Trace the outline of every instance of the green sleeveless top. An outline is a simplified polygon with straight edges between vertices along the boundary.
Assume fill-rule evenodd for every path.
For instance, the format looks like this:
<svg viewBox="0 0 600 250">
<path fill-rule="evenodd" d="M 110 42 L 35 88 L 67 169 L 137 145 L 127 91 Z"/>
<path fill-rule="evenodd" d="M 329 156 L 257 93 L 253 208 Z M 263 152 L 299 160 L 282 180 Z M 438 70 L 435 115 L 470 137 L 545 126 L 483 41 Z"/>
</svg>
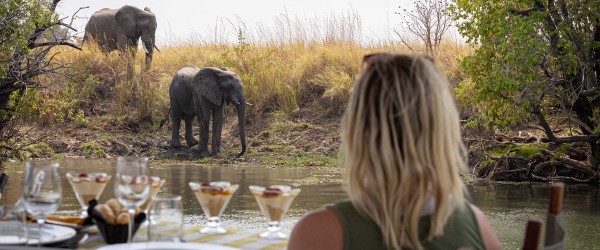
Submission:
<svg viewBox="0 0 600 250">
<path fill-rule="evenodd" d="M 443 234 L 435 237 L 430 241 L 426 242 L 422 242 L 424 249 L 454 249 L 463 248 L 475 250 L 485 248 L 476 218 L 468 203 L 463 206 L 458 206 L 449 218 L 445 226 Z M 367 217 L 362 216 L 353 206 L 350 201 L 343 201 L 327 207 L 337 215 L 342 225 L 344 232 L 344 250 L 355 250 L 387 249 L 384 242 L 379 228 L 373 220 Z M 421 239 L 425 239 L 430 227 L 430 216 L 424 216 L 420 218 L 419 227 L 419 235 Z"/>
</svg>

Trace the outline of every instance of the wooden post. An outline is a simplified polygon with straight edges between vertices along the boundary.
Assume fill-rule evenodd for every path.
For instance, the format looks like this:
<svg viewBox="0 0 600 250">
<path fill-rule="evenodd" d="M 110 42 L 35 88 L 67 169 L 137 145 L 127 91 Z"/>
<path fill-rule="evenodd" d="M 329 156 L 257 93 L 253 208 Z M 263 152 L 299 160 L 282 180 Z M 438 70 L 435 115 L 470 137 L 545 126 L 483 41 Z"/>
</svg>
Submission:
<svg viewBox="0 0 600 250">
<path fill-rule="evenodd" d="M 564 195 L 564 183 L 561 182 L 551 183 L 551 193 L 550 202 L 549 213 L 554 215 L 558 215 L 561 211 Z"/>
<path fill-rule="evenodd" d="M 526 227 L 525 239 L 524 244 L 522 249 L 525 250 L 538 250 L 539 248 L 540 241 L 542 228 L 542 221 L 537 219 L 529 219 L 529 220 Z"/>
</svg>

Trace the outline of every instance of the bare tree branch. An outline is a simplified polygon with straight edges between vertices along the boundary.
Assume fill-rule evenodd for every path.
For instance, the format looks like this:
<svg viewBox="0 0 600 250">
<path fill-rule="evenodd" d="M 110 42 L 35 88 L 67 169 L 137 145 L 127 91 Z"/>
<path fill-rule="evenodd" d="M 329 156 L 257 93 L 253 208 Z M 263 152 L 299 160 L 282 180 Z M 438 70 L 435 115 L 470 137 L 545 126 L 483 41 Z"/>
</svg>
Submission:
<svg viewBox="0 0 600 250">
<path fill-rule="evenodd" d="M 442 39 L 449 28 L 452 24 L 452 20 L 446 12 L 448 4 L 447 0 L 424 0 L 422 1 L 415 1 L 413 10 L 402 9 L 401 13 L 395 13 L 402 15 L 402 21 L 401 26 L 409 36 L 413 36 L 422 42 L 425 48 L 425 52 L 430 56 L 435 57 L 435 53 L 441 44 Z M 401 32 L 395 31 L 402 43 L 408 46 L 408 41 Z"/>
<path fill-rule="evenodd" d="M 401 42 L 412 51 L 415 51 L 405 39 L 397 30 L 394 30 L 394 31 L 398 36 Z"/>
<path fill-rule="evenodd" d="M 70 42 L 61 41 L 57 41 L 55 42 L 51 42 L 35 43 L 31 44 L 30 48 L 36 48 L 48 46 L 54 46 L 63 45 L 71 47 L 81 51 L 82 50 L 81 47 L 78 46 Z"/>
</svg>

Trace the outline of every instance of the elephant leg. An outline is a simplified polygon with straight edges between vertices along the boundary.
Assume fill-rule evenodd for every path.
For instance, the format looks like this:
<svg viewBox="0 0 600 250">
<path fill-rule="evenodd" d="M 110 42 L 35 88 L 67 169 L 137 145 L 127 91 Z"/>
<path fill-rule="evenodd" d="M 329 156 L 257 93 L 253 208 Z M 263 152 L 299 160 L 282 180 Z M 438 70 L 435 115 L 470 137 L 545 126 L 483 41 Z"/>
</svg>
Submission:
<svg viewBox="0 0 600 250">
<path fill-rule="evenodd" d="M 181 114 L 177 107 L 173 106 L 171 110 L 171 117 L 172 121 L 171 123 L 172 129 L 171 127 L 172 132 L 172 136 L 171 147 L 174 148 L 180 148 L 181 146 L 179 137 L 179 133 L 181 118 Z M 186 125 L 186 131 L 187 129 L 187 123 Z"/>
<path fill-rule="evenodd" d="M 202 110 L 205 110 L 197 113 L 197 117 L 200 127 L 200 135 L 199 148 L 200 156 L 203 157 L 207 155 L 208 155 L 208 144 L 209 130 L 210 110 L 208 109 L 202 108 Z"/>
<path fill-rule="evenodd" d="M 193 117 L 185 117 L 185 139 L 188 146 L 189 147 L 191 147 L 198 144 L 198 142 L 193 136 L 192 125 L 193 127 Z"/>
<path fill-rule="evenodd" d="M 211 155 L 216 155 L 220 152 L 221 140 L 221 135 L 223 123 L 224 113 L 224 106 L 221 106 L 217 108 L 212 110 L 213 121 L 212 134 L 213 132 L 212 143 L 212 151 Z"/>
</svg>

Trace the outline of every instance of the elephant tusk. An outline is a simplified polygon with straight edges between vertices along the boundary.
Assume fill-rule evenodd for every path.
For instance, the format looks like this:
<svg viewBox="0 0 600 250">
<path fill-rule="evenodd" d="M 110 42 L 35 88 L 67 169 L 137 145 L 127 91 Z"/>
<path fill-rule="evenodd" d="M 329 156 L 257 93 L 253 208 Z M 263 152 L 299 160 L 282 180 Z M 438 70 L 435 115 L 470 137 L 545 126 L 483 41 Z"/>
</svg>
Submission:
<svg viewBox="0 0 600 250">
<path fill-rule="evenodd" d="M 154 45 L 154 47 L 159 53 L 160 51 L 156 45 Z"/>
<path fill-rule="evenodd" d="M 246 102 L 246 105 L 248 105 L 252 106 L 253 104 Z"/>
<path fill-rule="evenodd" d="M 145 52 L 146 54 L 150 54 L 151 53 L 147 50 L 146 46 L 141 46 L 144 47 Z"/>
</svg>

